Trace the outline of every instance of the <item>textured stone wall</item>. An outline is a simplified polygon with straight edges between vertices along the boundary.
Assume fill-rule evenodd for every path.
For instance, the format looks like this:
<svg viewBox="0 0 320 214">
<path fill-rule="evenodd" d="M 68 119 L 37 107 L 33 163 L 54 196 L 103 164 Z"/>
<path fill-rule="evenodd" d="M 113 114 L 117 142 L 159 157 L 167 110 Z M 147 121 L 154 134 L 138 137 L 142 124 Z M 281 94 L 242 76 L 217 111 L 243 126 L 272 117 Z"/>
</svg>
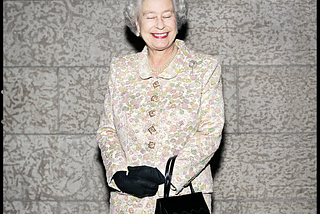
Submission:
<svg viewBox="0 0 320 214">
<path fill-rule="evenodd" d="M 3 3 L 3 213 L 44 213 L 48 214 L 91 213 L 108 213 L 108 190 L 98 148 L 95 141 L 95 133 L 99 122 L 111 57 L 137 51 L 142 46 L 135 44 L 141 40 L 135 38 L 125 27 L 122 12 L 124 0 L 66 0 L 10 0 Z M 226 115 L 226 123 L 221 146 L 212 161 L 212 169 L 214 173 L 214 214 L 249 214 L 303 214 L 316 213 L 317 174 L 316 131 L 316 92 L 317 80 L 316 47 L 317 39 L 316 0 L 236 0 L 189 0 L 190 10 L 189 22 L 179 34 L 190 48 L 206 53 L 219 56 L 222 66 Z"/>
</svg>

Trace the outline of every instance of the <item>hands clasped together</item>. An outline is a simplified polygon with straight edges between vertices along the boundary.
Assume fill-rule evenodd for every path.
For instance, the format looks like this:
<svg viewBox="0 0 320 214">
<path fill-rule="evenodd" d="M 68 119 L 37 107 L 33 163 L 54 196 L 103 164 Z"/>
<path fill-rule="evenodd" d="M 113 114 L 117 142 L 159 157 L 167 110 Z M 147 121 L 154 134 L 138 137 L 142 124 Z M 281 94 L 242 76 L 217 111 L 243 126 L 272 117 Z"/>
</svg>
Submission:
<svg viewBox="0 0 320 214">
<path fill-rule="evenodd" d="M 151 167 L 147 166 L 138 166 L 132 167 L 128 166 L 128 175 L 126 171 L 119 171 L 114 174 L 113 178 L 117 186 L 121 191 L 132 195 L 141 198 L 148 196 L 154 196 L 158 190 L 158 186 L 165 182 L 165 178 L 163 174 L 156 168 Z"/>
</svg>

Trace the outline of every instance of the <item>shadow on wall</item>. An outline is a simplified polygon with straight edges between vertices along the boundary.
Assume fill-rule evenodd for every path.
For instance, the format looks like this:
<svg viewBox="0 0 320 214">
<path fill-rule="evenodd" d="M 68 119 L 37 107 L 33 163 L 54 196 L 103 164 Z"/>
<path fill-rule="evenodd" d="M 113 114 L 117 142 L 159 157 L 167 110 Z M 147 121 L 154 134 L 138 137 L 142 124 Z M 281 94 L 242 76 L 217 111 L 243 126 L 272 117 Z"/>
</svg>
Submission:
<svg viewBox="0 0 320 214">
<path fill-rule="evenodd" d="M 220 145 L 218 149 L 215 153 L 210 162 L 210 165 L 213 179 L 214 179 L 217 172 L 218 172 L 221 165 L 222 154 L 224 150 L 224 137 L 223 139 L 224 134 L 222 134 L 222 137 Z"/>
<path fill-rule="evenodd" d="M 111 189 L 108 185 L 106 176 L 106 172 L 102 158 L 101 153 L 101 151 L 99 147 L 97 145 L 96 149 L 97 149 L 96 155 L 97 153 L 96 160 L 99 164 L 99 165 L 101 168 L 101 172 L 103 172 L 102 176 L 103 178 L 104 184 L 105 184 L 104 186 L 107 190 L 107 201 L 109 200 L 110 196 L 110 189 Z"/>
<path fill-rule="evenodd" d="M 219 148 L 218 149 L 215 153 L 210 162 L 209 162 L 212 174 L 213 182 L 215 178 L 218 171 L 221 166 L 222 158 L 222 154 L 224 150 L 225 141 L 224 140 L 224 132 L 222 132 L 222 137 Z M 212 199 L 211 210 L 213 214 L 215 209 L 214 204 L 214 197 L 212 194 Z"/>
<path fill-rule="evenodd" d="M 124 32 L 125 30 L 125 35 L 127 40 L 134 48 L 137 52 L 141 52 L 143 49 L 145 45 L 145 44 L 144 40 L 140 37 L 138 37 L 133 33 L 131 31 L 128 27 L 125 27 Z M 176 38 L 181 40 L 185 40 L 187 36 L 188 29 L 188 23 L 185 23 L 178 32 L 177 36 Z"/>
</svg>

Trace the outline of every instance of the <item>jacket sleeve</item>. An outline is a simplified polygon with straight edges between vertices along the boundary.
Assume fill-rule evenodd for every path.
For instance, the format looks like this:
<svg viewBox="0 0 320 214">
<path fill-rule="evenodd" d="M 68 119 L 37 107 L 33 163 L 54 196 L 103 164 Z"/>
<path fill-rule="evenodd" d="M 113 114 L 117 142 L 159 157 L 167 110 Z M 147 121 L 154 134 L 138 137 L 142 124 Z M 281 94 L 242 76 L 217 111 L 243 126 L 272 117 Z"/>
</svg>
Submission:
<svg viewBox="0 0 320 214">
<path fill-rule="evenodd" d="M 172 183 L 176 186 L 177 190 L 176 194 L 178 194 L 193 180 L 204 170 L 220 145 L 224 123 L 224 104 L 222 91 L 221 72 L 221 67 L 217 60 L 211 59 L 206 68 L 203 69 L 201 104 L 199 111 L 199 119 L 200 123 L 197 130 L 187 141 L 184 147 L 179 152 L 175 165 L 172 179 Z"/>
<path fill-rule="evenodd" d="M 113 76 L 115 67 L 113 61 L 113 59 L 110 68 L 110 73 L 108 83 L 108 90 L 105 96 L 103 111 L 100 121 L 99 127 L 97 131 L 97 137 L 96 137 L 98 145 L 100 149 L 103 162 L 106 172 L 107 181 L 110 187 L 119 190 L 111 177 L 118 171 L 126 171 L 127 169 L 126 157 L 117 133 L 116 124 L 113 106 L 114 100 L 113 93 L 115 89 L 114 85 Z"/>
</svg>

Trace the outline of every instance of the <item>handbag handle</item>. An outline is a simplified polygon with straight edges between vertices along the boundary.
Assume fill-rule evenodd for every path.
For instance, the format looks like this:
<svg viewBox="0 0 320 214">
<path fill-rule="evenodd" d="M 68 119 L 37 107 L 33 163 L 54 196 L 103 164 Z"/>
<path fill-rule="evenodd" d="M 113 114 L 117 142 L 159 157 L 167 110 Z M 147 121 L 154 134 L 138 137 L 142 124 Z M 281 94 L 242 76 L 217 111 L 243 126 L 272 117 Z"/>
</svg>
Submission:
<svg viewBox="0 0 320 214">
<path fill-rule="evenodd" d="M 169 196 L 170 189 L 170 185 L 172 185 L 171 181 L 172 177 L 173 169 L 174 165 L 177 155 L 174 156 L 169 158 L 166 165 L 165 177 L 164 192 L 164 198 L 168 198 Z M 191 182 L 188 182 L 190 183 L 186 186 L 190 186 L 191 193 L 194 194 L 195 192 L 194 190 Z"/>
</svg>

